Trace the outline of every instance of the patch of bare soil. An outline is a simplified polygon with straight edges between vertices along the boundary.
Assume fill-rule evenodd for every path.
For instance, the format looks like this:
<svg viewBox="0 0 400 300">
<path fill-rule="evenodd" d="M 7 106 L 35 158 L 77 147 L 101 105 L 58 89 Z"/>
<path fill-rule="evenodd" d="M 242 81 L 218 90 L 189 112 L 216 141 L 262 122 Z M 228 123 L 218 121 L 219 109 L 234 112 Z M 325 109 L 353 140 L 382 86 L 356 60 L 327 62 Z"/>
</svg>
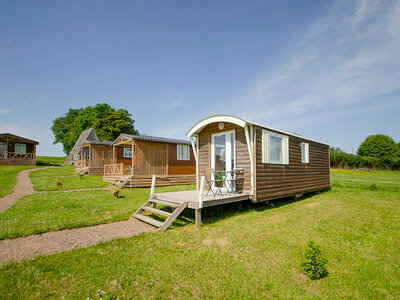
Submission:
<svg viewBox="0 0 400 300">
<path fill-rule="evenodd" d="M 35 257 L 42 254 L 46 255 L 82 247 L 87 247 L 91 245 L 117 238 L 134 236 L 146 232 L 154 231 L 156 229 L 133 218 L 125 221 L 111 223 L 75 229 L 51 232 L 13 239 L 0 241 L 0 264 L 4 264 L 13 261 L 18 261 Z"/>
</svg>

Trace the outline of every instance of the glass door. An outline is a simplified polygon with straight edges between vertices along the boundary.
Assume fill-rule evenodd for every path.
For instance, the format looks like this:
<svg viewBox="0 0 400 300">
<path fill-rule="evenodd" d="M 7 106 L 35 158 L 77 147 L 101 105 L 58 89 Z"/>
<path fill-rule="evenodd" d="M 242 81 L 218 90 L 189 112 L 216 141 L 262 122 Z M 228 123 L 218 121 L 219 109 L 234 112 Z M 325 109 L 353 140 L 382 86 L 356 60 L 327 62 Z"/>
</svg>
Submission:
<svg viewBox="0 0 400 300">
<path fill-rule="evenodd" d="M 232 177 L 232 172 L 235 166 L 235 135 L 234 131 L 230 131 L 212 135 L 211 142 L 211 159 L 211 167 L 214 171 L 213 175 L 213 188 L 215 189 L 220 188 L 224 191 L 229 191 L 230 193 L 234 189 Z"/>
</svg>

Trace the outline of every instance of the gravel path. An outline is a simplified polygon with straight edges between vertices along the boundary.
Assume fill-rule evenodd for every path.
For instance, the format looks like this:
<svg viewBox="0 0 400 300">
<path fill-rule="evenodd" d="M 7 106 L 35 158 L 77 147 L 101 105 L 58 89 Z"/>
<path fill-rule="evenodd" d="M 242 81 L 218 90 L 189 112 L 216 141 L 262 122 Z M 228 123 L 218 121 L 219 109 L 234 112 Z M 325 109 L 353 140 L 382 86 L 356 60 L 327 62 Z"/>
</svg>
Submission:
<svg viewBox="0 0 400 300">
<path fill-rule="evenodd" d="M 47 169 L 47 168 L 51 168 L 53 167 L 48 167 L 46 168 L 38 168 L 20 171 L 17 176 L 17 182 L 13 189 L 12 193 L 1 198 L 0 199 L 0 214 L 4 211 L 10 206 L 15 203 L 18 199 L 26 195 L 30 194 L 35 193 L 33 186 L 29 177 L 29 174 L 31 171 Z"/>
<path fill-rule="evenodd" d="M 121 237 L 129 237 L 146 232 L 154 231 L 156 229 L 133 218 L 125 221 L 118 222 L 68 230 L 49 232 L 38 235 L 35 235 L 13 239 L 0 241 L 0 264 L 4 264 L 9 262 L 29 259 L 42 254 L 46 255 L 82 247 L 86 247 L 98 243 Z"/>
</svg>

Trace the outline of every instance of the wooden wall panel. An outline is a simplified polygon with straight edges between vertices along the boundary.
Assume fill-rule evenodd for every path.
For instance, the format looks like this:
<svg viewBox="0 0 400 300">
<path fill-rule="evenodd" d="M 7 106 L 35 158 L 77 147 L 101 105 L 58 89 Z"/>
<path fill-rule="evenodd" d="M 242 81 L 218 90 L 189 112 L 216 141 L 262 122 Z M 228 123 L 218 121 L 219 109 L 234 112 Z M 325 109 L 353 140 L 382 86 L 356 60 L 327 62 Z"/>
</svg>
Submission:
<svg viewBox="0 0 400 300">
<path fill-rule="evenodd" d="M 112 147 L 108 146 L 96 145 L 91 145 L 91 150 L 89 162 L 89 166 L 95 168 L 104 167 L 105 164 L 112 164 Z"/>
<path fill-rule="evenodd" d="M 262 128 L 256 126 L 256 197 L 255 201 L 261 201 L 324 189 L 330 186 L 329 146 L 318 143 L 305 140 L 299 137 L 289 136 L 289 165 L 284 165 L 262 164 Z M 301 142 L 305 142 L 309 143 L 309 164 L 303 164 L 301 160 Z"/>
<path fill-rule="evenodd" d="M 211 135 L 215 133 L 220 133 L 228 131 L 235 130 L 235 150 L 236 168 L 244 168 L 245 178 L 243 185 L 243 190 L 249 190 L 251 182 L 250 181 L 250 174 L 251 170 L 250 163 L 250 159 L 249 155 L 245 136 L 244 129 L 236 125 L 229 123 L 224 123 L 224 128 L 225 129 L 221 130 L 217 127 L 219 123 L 212 123 L 207 126 L 200 132 L 199 141 L 199 180 L 204 174 L 204 170 L 209 170 L 211 167 Z"/>
<path fill-rule="evenodd" d="M 148 175 L 152 174 L 161 175 L 167 175 L 167 144 L 154 142 L 135 141 L 135 150 L 133 155 L 134 161 L 134 165 L 135 175 Z"/>
<path fill-rule="evenodd" d="M 116 157 L 117 157 L 116 162 L 117 163 L 122 163 L 126 166 L 131 166 L 132 164 L 132 159 L 130 158 L 126 158 L 123 156 L 124 152 L 124 147 L 115 147 Z"/>
<path fill-rule="evenodd" d="M 182 175 L 195 174 L 196 172 L 196 165 L 194 156 L 193 151 L 191 145 L 189 145 L 190 160 L 177 160 L 177 144 L 168 144 L 168 160 L 169 174 L 172 175 Z"/>
</svg>

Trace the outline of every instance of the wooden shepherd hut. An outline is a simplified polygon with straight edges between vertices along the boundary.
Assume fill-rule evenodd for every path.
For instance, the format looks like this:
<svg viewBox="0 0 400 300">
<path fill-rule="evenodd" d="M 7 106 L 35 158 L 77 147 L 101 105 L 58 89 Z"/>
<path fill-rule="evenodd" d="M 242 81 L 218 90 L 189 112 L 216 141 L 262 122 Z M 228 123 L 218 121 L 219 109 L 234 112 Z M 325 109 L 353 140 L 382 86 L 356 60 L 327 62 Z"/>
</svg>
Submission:
<svg viewBox="0 0 400 300">
<path fill-rule="evenodd" d="M 190 141 L 151 136 L 143 136 L 122 134 L 112 143 L 112 163 L 104 165 L 104 176 L 102 180 L 114 183 L 119 186 L 132 187 L 147 187 L 151 186 L 153 173 L 158 177 L 157 186 L 175 185 L 184 184 L 195 184 L 195 161 Z"/>
<path fill-rule="evenodd" d="M 36 165 L 36 147 L 39 143 L 39 142 L 22 137 L 9 133 L 0 134 L 0 165 Z"/>
<path fill-rule="evenodd" d="M 198 121 L 187 133 L 191 141 L 196 164 L 197 190 L 156 194 L 151 193 L 150 198 L 133 216 L 157 227 L 162 231 L 166 229 L 185 208 L 195 209 L 196 223 L 199 227 L 201 223 L 201 208 L 249 199 L 254 202 L 260 202 L 283 197 L 300 195 L 305 193 L 323 190 L 330 186 L 330 170 L 329 145 L 301 136 L 274 129 L 270 127 L 229 115 L 214 115 Z M 168 215 L 154 206 L 159 204 L 172 206 L 172 212 Z M 168 217 L 163 223 L 149 217 L 148 212 Z"/>
</svg>

